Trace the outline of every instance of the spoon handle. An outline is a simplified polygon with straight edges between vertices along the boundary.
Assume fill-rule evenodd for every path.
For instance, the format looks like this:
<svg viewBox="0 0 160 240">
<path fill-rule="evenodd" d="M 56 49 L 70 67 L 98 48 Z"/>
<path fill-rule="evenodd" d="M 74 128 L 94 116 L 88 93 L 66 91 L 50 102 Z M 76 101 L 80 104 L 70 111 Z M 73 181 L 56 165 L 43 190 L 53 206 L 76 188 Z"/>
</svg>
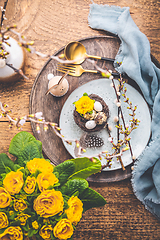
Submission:
<svg viewBox="0 0 160 240">
<path fill-rule="evenodd" d="M 86 56 L 89 58 L 90 58 L 102 60 L 113 62 L 116 60 L 114 59 L 103 57 L 95 56 L 89 55 Z"/>
<path fill-rule="evenodd" d="M 101 61 L 102 60 L 113 62 L 116 60 L 114 59 L 103 57 L 101 57 Z"/>
</svg>

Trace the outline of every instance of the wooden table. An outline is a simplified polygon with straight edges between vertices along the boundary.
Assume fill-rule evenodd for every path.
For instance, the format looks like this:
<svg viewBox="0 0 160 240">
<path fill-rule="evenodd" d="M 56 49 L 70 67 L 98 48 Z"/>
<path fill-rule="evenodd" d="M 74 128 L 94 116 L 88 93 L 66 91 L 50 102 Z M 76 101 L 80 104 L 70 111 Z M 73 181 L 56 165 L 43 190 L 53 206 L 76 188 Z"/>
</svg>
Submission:
<svg viewBox="0 0 160 240">
<path fill-rule="evenodd" d="M 105 32 L 91 29 L 88 25 L 89 4 L 92 2 L 88 0 L 80 1 L 82 0 L 56 0 L 58 1 L 48 0 L 45 2 L 42 0 L 9 0 L 6 15 L 7 19 L 7 24 L 16 23 L 18 27 L 18 31 L 24 34 L 30 40 L 34 40 L 36 49 L 45 53 L 52 54 L 71 41 L 86 37 L 92 36 L 105 35 Z M 92 183 L 90 186 L 104 196 L 108 203 L 104 207 L 90 210 L 85 213 L 74 234 L 74 239 L 80 240 L 95 239 L 123 239 L 160 239 L 160 223 L 151 213 L 147 211 L 143 205 L 136 197 L 133 192 L 130 179 L 119 182 L 98 184 Z M 112 0 L 108 1 L 104 0 L 95 0 L 95 3 L 100 4 L 118 5 L 122 7 L 129 6 L 133 19 L 139 28 L 148 38 L 151 45 L 151 53 L 156 59 L 160 59 L 160 31 L 159 27 L 160 17 L 159 13 L 160 7 L 160 2 L 155 0 L 135 0 L 131 1 L 119 0 Z M 29 113 L 29 100 L 30 94 L 35 78 L 47 59 L 41 59 L 35 55 L 31 55 L 27 54 L 25 73 L 29 78 L 29 80 L 22 79 L 12 85 L 4 85 L 0 84 L 0 91 L 1 101 L 8 104 L 10 109 L 13 111 L 12 116 L 23 116 Z M 11 139 L 17 132 L 16 128 L 9 130 L 7 119 L 2 118 L 0 121 L 0 153 L 4 152 L 8 154 L 8 150 Z M 24 125 L 23 130 L 33 133 L 29 121 Z M 0 5 L 3 5 L 4 0 L 0 0 Z"/>
</svg>

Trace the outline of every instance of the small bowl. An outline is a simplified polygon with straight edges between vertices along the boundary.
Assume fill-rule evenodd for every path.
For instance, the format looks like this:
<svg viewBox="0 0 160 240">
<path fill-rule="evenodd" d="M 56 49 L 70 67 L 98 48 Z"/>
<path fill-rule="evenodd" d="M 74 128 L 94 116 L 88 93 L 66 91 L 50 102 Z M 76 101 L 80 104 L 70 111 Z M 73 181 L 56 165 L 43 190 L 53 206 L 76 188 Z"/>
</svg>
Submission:
<svg viewBox="0 0 160 240">
<path fill-rule="evenodd" d="M 51 89 L 50 92 L 53 96 L 58 97 L 64 96 L 68 91 L 69 87 L 69 84 L 66 78 L 64 78 L 62 82 L 57 86 L 56 87 Z M 57 84 L 62 76 L 56 76 L 52 77 L 49 81 L 48 85 L 48 89 L 49 89 L 53 86 Z"/>
</svg>

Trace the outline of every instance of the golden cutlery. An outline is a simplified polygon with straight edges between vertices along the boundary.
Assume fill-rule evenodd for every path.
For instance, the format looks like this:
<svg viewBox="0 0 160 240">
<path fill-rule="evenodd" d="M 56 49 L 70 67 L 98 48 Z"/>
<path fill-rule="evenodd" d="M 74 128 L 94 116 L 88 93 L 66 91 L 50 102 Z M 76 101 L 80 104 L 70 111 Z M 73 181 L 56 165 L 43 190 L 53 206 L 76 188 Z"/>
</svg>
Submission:
<svg viewBox="0 0 160 240">
<path fill-rule="evenodd" d="M 75 64 L 80 64 L 86 59 L 84 58 L 88 58 L 101 59 L 102 60 L 114 62 L 114 59 L 102 57 L 89 55 L 86 52 L 86 50 L 83 44 L 79 42 L 69 42 L 71 43 L 67 44 L 64 50 L 64 55 L 68 61 L 69 60 L 81 59 L 74 63 Z"/>
<path fill-rule="evenodd" d="M 80 65 L 67 64 L 67 65 L 59 63 L 57 69 L 59 71 L 63 73 L 69 72 L 68 73 L 68 75 L 74 76 L 78 76 L 77 77 L 82 75 L 84 72 L 95 73 L 99 73 L 101 72 L 96 70 L 92 70 L 82 69 L 84 68 Z M 113 72 L 112 71 L 112 75 L 115 77 L 119 77 L 120 76 L 119 73 Z"/>
<path fill-rule="evenodd" d="M 81 74 L 85 72 L 94 73 L 99 73 L 99 71 L 95 70 L 91 70 L 83 69 L 81 65 L 68 65 L 58 64 L 58 66 L 57 70 L 61 72 L 66 73 L 68 71 L 69 71 L 68 74 L 69 75 L 76 76 L 80 76 L 83 75 Z"/>
</svg>

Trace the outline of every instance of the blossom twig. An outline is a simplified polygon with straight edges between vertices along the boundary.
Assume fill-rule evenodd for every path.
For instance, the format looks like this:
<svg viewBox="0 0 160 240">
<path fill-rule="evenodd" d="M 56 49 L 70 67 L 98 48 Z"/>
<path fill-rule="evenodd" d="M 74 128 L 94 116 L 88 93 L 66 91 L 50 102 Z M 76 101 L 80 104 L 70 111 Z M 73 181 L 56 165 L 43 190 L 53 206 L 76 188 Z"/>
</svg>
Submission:
<svg viewBox="0 0 160 240">
<path fill-rule="evenodd" d="M 1 17 L 0 26 L 0 30 L 1 30 L 3 23 L 3 22 L 5 18 L 5 13 L 8 1 L 9 0 L 7 0 L 4 2 L 4 6 L 2 7 L 1 8 L 2 13 Z"/>
</svg>

